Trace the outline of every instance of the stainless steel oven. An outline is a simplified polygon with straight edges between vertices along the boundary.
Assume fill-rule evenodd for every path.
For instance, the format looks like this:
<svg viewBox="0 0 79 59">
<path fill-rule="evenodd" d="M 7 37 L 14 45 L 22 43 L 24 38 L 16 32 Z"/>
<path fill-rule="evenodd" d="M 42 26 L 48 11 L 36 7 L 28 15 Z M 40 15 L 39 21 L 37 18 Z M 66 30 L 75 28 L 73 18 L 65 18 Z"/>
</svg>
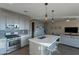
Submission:
<svg viewBox="0 0 79 59">
<path fill-rule="evenodd" d="M 9 53 L 21 47 L 21 38 L 19 37 L 15 37 L 17 38 L 13 38 L 7 39 L 7 53 Z"/>
<path fill-rule="evenodd" d="M 13 40 L 8 42 L 8 46 L 11 47 L 17 45 L 21 44 L 20 43 L 20 40 Z"/>
</svg>

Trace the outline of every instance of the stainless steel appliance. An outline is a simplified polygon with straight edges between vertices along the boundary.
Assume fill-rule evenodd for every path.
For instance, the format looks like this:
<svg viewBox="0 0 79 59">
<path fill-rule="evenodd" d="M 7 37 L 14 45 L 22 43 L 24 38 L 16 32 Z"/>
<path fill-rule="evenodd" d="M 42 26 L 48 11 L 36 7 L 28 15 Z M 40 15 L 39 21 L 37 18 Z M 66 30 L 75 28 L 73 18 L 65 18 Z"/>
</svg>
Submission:
<svg viewBox="0 0 79 59">
<path fill-rule="evenodd" d="M 8 35 L 4 36 L 7 38 L 7 53 L 9 53 L 21 47 L 21 40 L 20 36 L 16 35 Z"/>
</svg>

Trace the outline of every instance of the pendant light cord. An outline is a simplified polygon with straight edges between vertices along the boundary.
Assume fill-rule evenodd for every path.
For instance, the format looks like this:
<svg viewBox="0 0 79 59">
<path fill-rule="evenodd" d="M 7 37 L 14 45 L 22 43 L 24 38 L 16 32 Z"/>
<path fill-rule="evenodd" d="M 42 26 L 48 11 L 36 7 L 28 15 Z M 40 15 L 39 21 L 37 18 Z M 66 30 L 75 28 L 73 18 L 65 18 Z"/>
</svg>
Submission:
<svg viewBox="0 0 79 59">
<path fill-rule="evenodd" d="M 46 14 L 45 14 L 47 17 L 47 4 L 46 7 Z"/>
</svg>

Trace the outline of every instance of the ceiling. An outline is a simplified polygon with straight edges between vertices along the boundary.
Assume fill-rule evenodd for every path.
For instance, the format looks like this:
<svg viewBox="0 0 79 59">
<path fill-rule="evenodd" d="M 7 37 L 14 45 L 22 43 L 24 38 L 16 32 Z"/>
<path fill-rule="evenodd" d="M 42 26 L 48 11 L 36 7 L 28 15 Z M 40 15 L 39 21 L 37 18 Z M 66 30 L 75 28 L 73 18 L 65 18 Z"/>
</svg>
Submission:
<svg viewBox="0 0 79 59">
<path fill-rule="evenodd" d="M 43 20 L 45 15 L 45 10 L 46 12 L 44 3 L 0 3 L 0 7 L 6 9 L 10 10 L 11 11 L 17 12 L 31 17 L 34 19 Z M 52 14 L 51 10 L 54 10 L 54 14 L 53 12 L 55 18 L 69 17 L 70 15 L 70 17 L 75 16 L 79 16 L 79 3 L 49 3 L 47 6 L 47 10 L 48 18 L 51 19 L 52 18 Z M 28 12 L 23 12 L 26 11 Z"/>
</svg>

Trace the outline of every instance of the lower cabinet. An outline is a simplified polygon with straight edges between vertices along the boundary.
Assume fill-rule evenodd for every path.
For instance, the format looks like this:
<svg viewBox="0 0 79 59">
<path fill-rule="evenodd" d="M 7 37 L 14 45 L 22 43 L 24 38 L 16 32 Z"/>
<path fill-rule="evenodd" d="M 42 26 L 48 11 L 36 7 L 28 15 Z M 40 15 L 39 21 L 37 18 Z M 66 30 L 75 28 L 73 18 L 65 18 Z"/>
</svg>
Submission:
<svg viewBox="0 0 79 59">
<path fill-rule="evenodd" d="M 70 37 L 68 36 L 61 36 L 61 42 L 62 44 L 66 44 L 69 45 L 70 44 L 69 40 L 70 42 Z"/>
<path fill-rule="evenodd" d="M 1 55 L 6 53 L 6 39 L 0 39 L 0 55 Z"/>
<path fill-rule="evenodd" d="M 61 36 L 61 43 L 67 45 L 79 48 L 79 36 Z"/>
<path fill-rule="evenodd" d="M 22 36 L 21 39 L 21 47 L 23 47 L 29 44 L 28 37 L 26 36 Z"/>
</svg>

